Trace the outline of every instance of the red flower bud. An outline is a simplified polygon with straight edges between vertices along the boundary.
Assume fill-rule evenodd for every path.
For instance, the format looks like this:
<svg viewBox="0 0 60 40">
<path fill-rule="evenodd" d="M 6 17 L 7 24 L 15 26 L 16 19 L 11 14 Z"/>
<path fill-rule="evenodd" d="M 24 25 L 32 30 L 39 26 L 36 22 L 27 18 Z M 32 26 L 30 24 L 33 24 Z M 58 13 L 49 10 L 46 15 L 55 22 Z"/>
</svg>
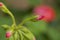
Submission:
<svg viewBox="0 0 60 40">
<path fill-rule="evenodd" d="M 34 14 L 37 15 L 38 15 L 37 20 L 41 20 L 42 19 L 48 22 L 53 21 L 55 17 L 55 12 L 53 8 L 49 6 L 45 5 L 40 5 L 42 6 L 38 6 L 34 8 Z"/>
<path fill-rule="evenodd" d="M 0 4 L 1 7 L 3 5 L 1 1 Z"/>
<path fill-rule="evenodd" d="M 11 31 L 7 31 L 6 34 L 6 38 L 9 38 L 12 34 L 12 32 Z"/>
</svg>

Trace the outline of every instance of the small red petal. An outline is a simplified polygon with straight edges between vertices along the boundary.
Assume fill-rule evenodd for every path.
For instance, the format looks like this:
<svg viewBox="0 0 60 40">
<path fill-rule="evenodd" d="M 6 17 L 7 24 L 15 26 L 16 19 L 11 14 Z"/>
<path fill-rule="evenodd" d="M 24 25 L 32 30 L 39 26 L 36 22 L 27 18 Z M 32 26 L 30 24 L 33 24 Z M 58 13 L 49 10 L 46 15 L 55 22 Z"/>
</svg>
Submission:
<svg viewBox="0 0 60 40">
<path fill-rule="evenodd" d="M 38 20 L 42 20 L 44 17 L 45 16 L 40 16 L 36 19 Z"/>
</svg>

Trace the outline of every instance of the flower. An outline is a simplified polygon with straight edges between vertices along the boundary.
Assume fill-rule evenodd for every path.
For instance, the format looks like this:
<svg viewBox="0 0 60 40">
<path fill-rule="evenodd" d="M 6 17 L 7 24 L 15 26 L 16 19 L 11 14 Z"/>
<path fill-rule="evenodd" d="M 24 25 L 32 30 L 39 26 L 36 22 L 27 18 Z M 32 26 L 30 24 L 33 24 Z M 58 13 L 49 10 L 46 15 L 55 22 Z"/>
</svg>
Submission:
<svg viewBox="0 0 60 40">
<path fill-rule="evenodd" d="M 3 5 L 1 1 L 0 4 L 1 7 Z"/>
<path fill-rule="evenodd" d="M 37 20 L 44 20 L 48 22 L 50 22 L 54 20 L 55 18 L 55 12 L 53 8 L 49 6 L 45 5 L 40 5 L 42 6 L 36 6 L 33 11 L 35 15 L 39 16 L 37 18 Z"/>
<path fill-rule="evenodd" d="M 12 31 L 7 31 L 6 34 L 6 38 L 8 38 L 12 35 Z"/>
</svg>

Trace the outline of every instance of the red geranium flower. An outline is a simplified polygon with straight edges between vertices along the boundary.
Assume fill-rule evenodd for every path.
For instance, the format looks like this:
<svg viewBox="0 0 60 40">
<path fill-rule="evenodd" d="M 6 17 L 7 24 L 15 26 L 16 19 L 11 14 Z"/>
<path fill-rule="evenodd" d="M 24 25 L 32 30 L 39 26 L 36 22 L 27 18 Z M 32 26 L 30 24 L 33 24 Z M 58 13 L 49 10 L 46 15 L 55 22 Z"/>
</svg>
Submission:
<svg viewBox="0 0 60 40">
<path fill-rule="evenodd" d="M 34 14 L 37 15 L 38 15 L 37 20 L 41 20 L 42 19 L 48 22 L 49 20 L 49 22 L 54 20 L 55 16 L 55 12 L 53 8 L 49 6 L 45 5 L 40 5 L 42 6 L 36 6 L 34 9 Z"/>
</svg>

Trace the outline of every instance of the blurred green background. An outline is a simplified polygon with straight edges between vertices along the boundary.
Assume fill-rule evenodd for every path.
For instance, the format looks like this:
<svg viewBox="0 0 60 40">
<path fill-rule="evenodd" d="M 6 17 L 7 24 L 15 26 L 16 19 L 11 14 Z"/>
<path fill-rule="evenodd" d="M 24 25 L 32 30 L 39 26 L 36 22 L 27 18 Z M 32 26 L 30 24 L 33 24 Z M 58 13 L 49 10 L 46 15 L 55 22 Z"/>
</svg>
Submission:
<svg viewBox="0 0 60 40">
<path fill-rule="evenodd" d="M 41 21 L 37 22 L 33 22 L 29 21 L 24 24 L 24 26 L 26 26 L 30 31 L 31 29 L 31 32 L 35 35 L 36 39 L 37 40 L 60 40 L 60 0 L 0 0 L 0 2 L 3 2 L 14 15 L 16 19 L 17 24 L 18 24 L 24 19 L 28 17 L 31 17 L 32 12 L 33 8 L 37 5 L 39 5 L 43 3 L 45 3 L 52 6 L 55 10 L 56 14 L 56 18 L 55 21 L 51 22 L 52 23 L 48 23 Z M 8 14 L 4 14 L 1 10 L 0 13 L 0 40 L 6 40 L 5 35 L 5 31 L 1 26 L 1 25 L 6 24 L 11 25 L 12 23 L 12 21 L 9 15 Z"/>
</svg>

